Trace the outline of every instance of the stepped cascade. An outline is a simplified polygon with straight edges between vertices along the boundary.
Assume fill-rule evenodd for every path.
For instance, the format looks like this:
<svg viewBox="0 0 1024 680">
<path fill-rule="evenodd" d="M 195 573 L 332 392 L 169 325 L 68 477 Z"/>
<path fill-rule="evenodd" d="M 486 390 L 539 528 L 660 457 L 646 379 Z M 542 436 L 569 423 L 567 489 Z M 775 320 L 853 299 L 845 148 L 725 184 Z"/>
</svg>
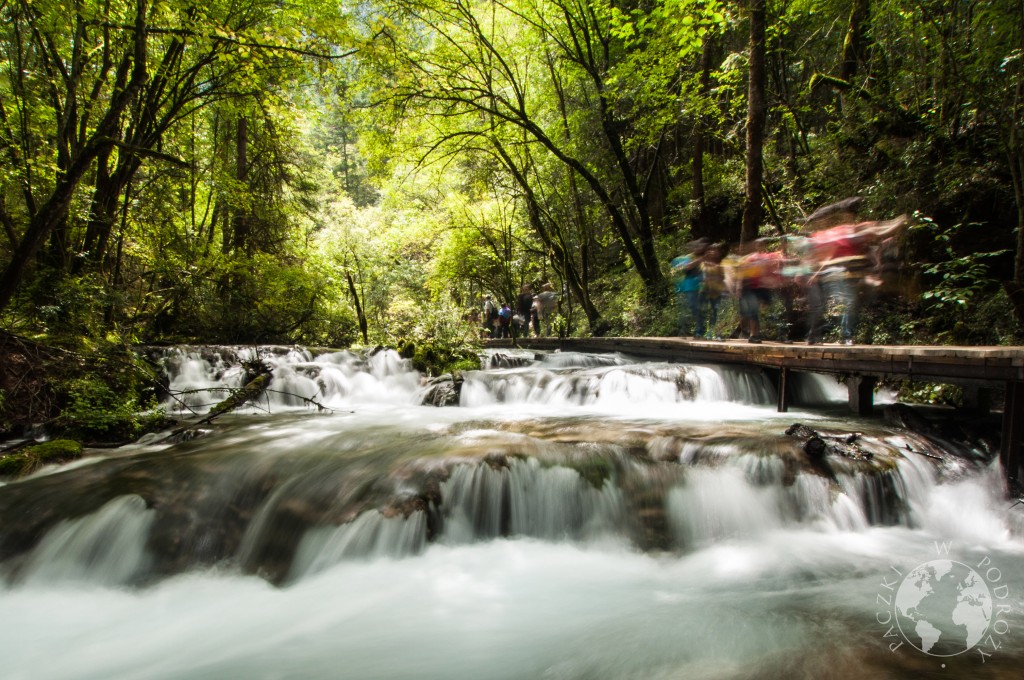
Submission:
<svg viewBox="0 0 1024 680">
<path fill-rule="evenodd" d="M 845 389 L 830 378 L 805 374 L 794 378 L 798 407 L 777 414 L 772 383 L 760 369 L 642 361 L 626 356 L 493 349 L 482 354 L 480 370 L 429 380 L 392 350 L 330 352 L 280 347 L 179 347 L 147 351 L 165 374 L 165 412 L 195 428 L 166 433 L 0 486 L 0 649 L 5 678 L 40 680 L 67 678 L 637 678 L 899 677 L 933 671 L 947 677 L 1017 677 L 1024 658 L 1024 509 L 1005 500 L 991 431 L 964 437 L 907 427 L 903 420 L 853 419 L 844 410 Z M 205 422 L 213 407 L 251 380 L 256 363 L 271 373 L 265 392 L 244 407 Z M 949 583 L 955 569 L 935 565 L 959 565 L 976 576 L 971 591 Z M 947 621 L 934 599 L 946 593 L 958 603 Z M 921 572 L 934 577 L 921 592 Z"/>
</svg>

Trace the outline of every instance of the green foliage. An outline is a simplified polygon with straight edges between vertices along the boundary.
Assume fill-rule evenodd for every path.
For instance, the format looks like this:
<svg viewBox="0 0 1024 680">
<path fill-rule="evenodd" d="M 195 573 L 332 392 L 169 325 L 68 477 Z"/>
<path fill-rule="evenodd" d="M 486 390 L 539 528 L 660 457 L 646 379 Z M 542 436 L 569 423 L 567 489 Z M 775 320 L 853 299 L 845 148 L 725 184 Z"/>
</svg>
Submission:
<svg viewBox="0 0 1024 680">
<path fill-rule="evenodd" d="M 569 323 L 568 319 L 560 313 L 557 313 L 550 317 L 549 321 L 551 332 L 558 337 L 566 337 L 568 331 Z"/>
<path fill-rule="evenodd" d="M 0 477 L 14 477 L 21 476 L 27 466 L 27 462 L 22 455 L 12 453 L 0 457 Z"/>
<path fill-rule="evenodd" d="M 66 385 L 67 403 L 57 422 L 61 430 L 91 441 L 122 441 L 136 438 L 162 421 L 162 417 L 159 413 L 142 411 L 136 394 L 118 392 L 108 383 L 96 376 L 73 379 Z"/>
<path fill-rule="evenodd" d="M 630 294 L 623 295 L 609 294 L 602 298 L 605 315 L 612 326 L 611 330 L 612 334 L 625 335 L 673 336 L 678 335 L 678 314 L 673 304 L 663 305 L 647 301 L 640 292 L 635 290 Z"/>
<path fill-rule="evenodd" d="M 54 270 L 49 270 L 33 282 L 26 295 L 28 321 L 38 332 L 57 336 L 102 335 L 101 325 L 106 304 L 109 299 L 109 292 L 97 278 L 92 276 L 72 277 L 65 276 Z"/>
<path fill-rule="evenodd" d="M 430 376 L 438 376 L 445 373 L 457 373 L 462 371 L 479 369 L 480 365 L 479 356 L 473 348 L 465 346 L 453 346 L 437 340 L 433 339 L 418 342 L 410 340 L 403 340 L 398 345 L 398 352 L 404 359 L 409 359 L 416 370 Z"/>
<path fill-rule="evenodd" d="M 903 381 L 896 393 L 897 398 L 900 402 L 953 406 L 962 406 L 964 394 L 962 387 L 956 385 L 921 382 L 915 382 Z"/>
<path fill-rule="evenodd" d="M 581 294 L 564 301 L 554 331 L 573 334 L 605 320 L 616 334 L 675 335 L 677 312 L 661 285 L 665 264 L 694 233 L 728 241 L 737 235 L 744 195 L 747 35 L 742 13 L 726 3 L 664 0 L 633 6 L 600 1 L 386 2 L 352 8 L 327 0 L 280 4 L 263 0 L 202 6 L 171 2 L 140 17 L 151 32 L 108 30 L 135 24 L 138 4 L 83 1 L 72 6 L 49 1 L 0 6 L 0 100 L 6 103 L 0 124 L 1 268 L 9 267 L 42 206 L 62 205 L 25 267 L 15 305 L 0 304 L 5 327 L 96 342 L 110 333 L 135 341 L 292 342 L 343 347 L 361 340 L 357 306 L 367 323 L 367 342 L 469 347 L 478 331 L 462 319 L 485 292 L 510 302 L 523 283 L 549 282 Z M 904 263 L 921 263 L 922 298 L 865 310 L 863 337 L 874 342 L 1011 342 L 1019 330 L 1002 289 L 1024 266 L 1013 262 L 1024 194 L 1024 136 L 1018 101 L 1022 69 L 1021 7 L 1006 1 L 943 7 L 897 0 L 871 4 L 861 27 L 848 25 L 851 7 L 831 0 L 799 0 L 774 7 L 768 30 L 771 76 L 764 195 L 769 208 L 761 234 L 794 228 L 794 219 L 823 204 L 855 193 L 866 198 L 865 218 L 928 209 L 904 254 Z M 76 416 L 102 430 L 118 430 L 97 415 L 108 407 L 123 417 L 137 406 L 86 382 L 67 390 Z M 141 68 L 131 106 L 103 59 Z M 855 74 L 838 72 L 861 39 Z"/>
<path fill-rule="evenodd" d="M 34 457 L 42 464 L 54 462 L 64 462 L 82 457 L 83 445 L 75 440 L 57 439 L 38 444 L 27 448 L 23 453 L 28 457 Z"/>
<path fill-rule="evenodd" d="M 98 341 L 87 341 L 78 346 L 71 356 L 75 358 L 71 365 L 62 365 L 51 379 L 62 404 L 61 412 L 51 424 L 58 431 L 84 441 L 103 442 L 119 442 L 133 439 L 146 432 L 161 426 L 165 419 L 162 413 L 154 409 L 157 380 L 153 369 L 145 364 L 140 357 L 115 337 Z"/>
<path fill-rule="evenodd" d="M 925 264 L 922 270 L 926 287 L 921 296 L 926 307 L 930 322 L 926 330 L 939 342 L 957 344 L 1006 344 L 1012 342 L 1018 328 L 1012 316 L 1006 312 L 1013 309 L 999 281 L 992 276 L 992 267 L 1007 255 L 1008 250 L 982 251 L 965 246 L 984 232 L 979 224 L 958 224 L 944 228 L 927 218 L 921 218 L 915 229 L 920 233 L 926 234 L 932 244 L 932 257 L 943 257 Z"/>
<path fill-rule="evenodd" d="M 924 273 L 933 277 L 934 283 L 931 288 L 922 294 L 923 300 L 930 300 L 944 313 L 959 313 L 959 309 L 973 304 L 997 287 L 996 281 L 990 276 L 990 261 L 1006 254 L 1008 250 L 1004 249 L 990 252 L 971 252 L 958 257 L 951 244 L 956 232 L 979 225 L 954 225 L 943 229 L 927 218 L 922 218 L 923 223 L 919 228 L 926 229 L 932 233 L 934 241 L 947 258 L 924 267 Z"/>
<path fill-rule="evenodd" d="M 411 359 L 416 370 L 435 376 L 448 372 L 479 369 L 479 358 L 476 341 L 478 330 L 460 315 L 459 310 L 451 305 L 439 305 L 434 308 L 429 306 L 415 311 L 415 318 L 411 315 L 402 322 L 404 315 L 398 316 L 399 321 L 392 330 L 400 332 L 387 343 L 395 346 L 403 358 Z"/>
</svg>

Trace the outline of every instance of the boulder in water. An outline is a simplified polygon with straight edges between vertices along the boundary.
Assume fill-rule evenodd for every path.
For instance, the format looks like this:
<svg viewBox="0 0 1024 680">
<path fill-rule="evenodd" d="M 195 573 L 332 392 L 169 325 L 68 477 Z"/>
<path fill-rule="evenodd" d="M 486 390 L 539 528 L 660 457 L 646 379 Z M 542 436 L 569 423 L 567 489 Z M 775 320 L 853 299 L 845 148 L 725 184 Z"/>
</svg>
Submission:
<svg viewBox="0 0 1024 680">
<path fill-rule="evenodd" d="M 865 449 L 858 444 L 861 437 L 861 433 L 850 433 L 834 435 L 828 435 L 822 434 L 807 426 L 795 422 L 785 431 L 786 435 L 804 439 L 803 451 L 812 459 L 820 459 L 828 455 L 840 455 L 852 460 L 863 461 L 870 460 L 875 456 L 872 452 Z"/>
<path fill-rule="evenodd" d="M 427 388 L 422 401 L 423 405 L 430 405 L 440 407 L 459 405 L 463 380 L 461 374 L 447 373 L 432 379 L 427 384 Z"/>
<path fill-rule="evenodd" d="M 534 360 L 533 358 L 524 356 L 513 356 L 502 353 L 495 353 L 490 356 L 487 365 L 487 369 L 496 369 L 515 368 L 525 366 L 531 364 Z"/>
<path fill-rule="evenodd" d="M 818 459 L 824 456 L 827 452 L 827 448 L 824 440 L 817 436 L 813 436 L 805 441 L 803 448 L 804 451 L 809 457 Z"/>
</svg>

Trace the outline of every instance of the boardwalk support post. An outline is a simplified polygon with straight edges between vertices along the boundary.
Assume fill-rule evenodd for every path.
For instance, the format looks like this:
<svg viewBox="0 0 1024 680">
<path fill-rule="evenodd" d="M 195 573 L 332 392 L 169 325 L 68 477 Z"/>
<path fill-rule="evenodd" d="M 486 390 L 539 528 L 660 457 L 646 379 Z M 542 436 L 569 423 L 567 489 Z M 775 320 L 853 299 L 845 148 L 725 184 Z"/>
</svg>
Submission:
<svg viewBox="0 0 1024 680">
<path fill-rule="evenodd" d="M 789 369 L 785 367 L 779 368 L 777 383 L 778 392 L 777 393 L 777 412 L 787 412 L 789 407 L 790 399 L 790 389 L 788 384 L 789 380 Z"/>
<path fill-rule="evenodd" d="M 989 387 L 984 387 L 976 385 L 967 385 L 963 387 L 964 401 L 964 407 L 973 411 L 981 415 L 987 415 L 991 412 L 992 404 L 992 389 Z"/>
<path fill-rule="evenodd" d="M 1003 416 L 1000 460 L 1006 476 L 1007 485 L 1010 492 L 1014 492 L 1022 477 L 1022 469 L 1021 445 L 1024 438 L 1024 381 L 1007 381 L 1006 386 Z"/>
<path fill-rule="evenodd" d="M 873 397 L 877 380 L 874 376 L 852 375 L 847 378 L 848 398 L 849 407 L 855 415 L 864 416 L 872 415 L 873 411 Z"/>
</svg>

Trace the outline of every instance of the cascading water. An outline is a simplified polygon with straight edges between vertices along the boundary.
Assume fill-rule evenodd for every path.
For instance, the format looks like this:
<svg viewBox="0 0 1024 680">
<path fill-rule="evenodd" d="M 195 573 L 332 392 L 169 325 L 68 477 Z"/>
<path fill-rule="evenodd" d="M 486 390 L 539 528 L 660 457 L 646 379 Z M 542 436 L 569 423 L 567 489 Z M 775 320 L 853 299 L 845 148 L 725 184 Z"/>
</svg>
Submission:
<svg viewBox="0 0 1024 680">
<path fill-rule="evenodd" d="M 319 353 L 285 348 L 181 348 L 158 355 L 167 375 L 167 412 L 192 419 L 245 384 L 257 359 L 273 371 L 268 389 L 254 405 L 206 424 L 204 435 L 177 441 L 160 437 L 98 457 L 73 469 L 50 469 L 0 487 L 0 663 L 4 679 L 112 678 L 709 678 L 973 676 L 1018 677 L 1024 654 L 1024 510 L 1002 498 L 1000 473 L 985 451 L 870 421 L 836 417 L 833 409 L 777 414 L 771 382 L 756 370 L 643 362 L 617 355 L 490 353 L 458 382 L 453 407 L 432 407 L 431 386 L 393 351 Z M 806 377 L 797 386 L 805 405 L 838 402 L 830 381 Z M 798 421 L 828 444 L 826 456 L 810 456 Z M 975 581 L 952 582 L 960 569 Z"/>
</svg>

